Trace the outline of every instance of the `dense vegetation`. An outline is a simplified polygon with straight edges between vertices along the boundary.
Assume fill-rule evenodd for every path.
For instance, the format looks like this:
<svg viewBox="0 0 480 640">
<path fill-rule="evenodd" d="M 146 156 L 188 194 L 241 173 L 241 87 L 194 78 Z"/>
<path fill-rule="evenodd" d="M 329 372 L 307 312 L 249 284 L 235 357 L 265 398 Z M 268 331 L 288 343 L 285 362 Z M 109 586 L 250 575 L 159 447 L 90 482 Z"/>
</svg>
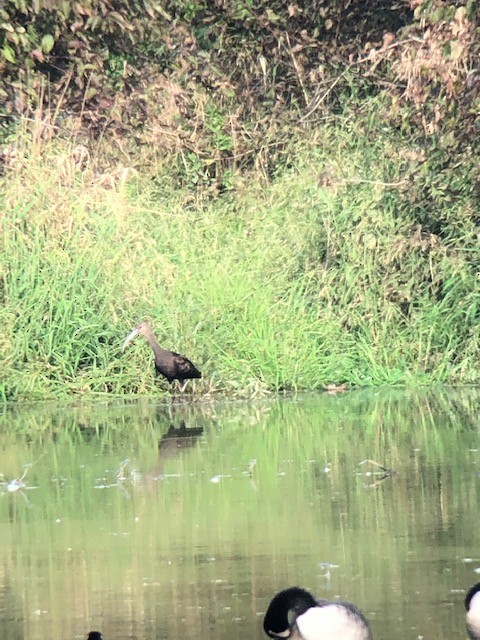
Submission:
<svg viewBox="0 0 480 640">
<path fill-rule="evenodd" d="M 327 384 L 374 385 L 386 383 L 478 382 L 480 354 L 479 227 L 479 75 L 475 65 L 479 51 L 478 3 L 418 2 L 396 6 L 379 1 L 365 10 L 364 3 L 308 2 L 302 7 L 281 2 L 131 2 L 102 0 L 90 3 L 7 0 L 2 10 L 0 95 L 3 103 L 3 165 L 0 177 L 2 208 L 0 391 L 4 399 L 35 399 L 74 393 L 154 392 L 155 384 L 146 346 L 118 353 L 122 338 L 139 319 L 150 318 L 163 345 L 187 354 L 205 373 L 196 391 L 256 394 L 264 391 L 321 387 Z"/>
</svg>

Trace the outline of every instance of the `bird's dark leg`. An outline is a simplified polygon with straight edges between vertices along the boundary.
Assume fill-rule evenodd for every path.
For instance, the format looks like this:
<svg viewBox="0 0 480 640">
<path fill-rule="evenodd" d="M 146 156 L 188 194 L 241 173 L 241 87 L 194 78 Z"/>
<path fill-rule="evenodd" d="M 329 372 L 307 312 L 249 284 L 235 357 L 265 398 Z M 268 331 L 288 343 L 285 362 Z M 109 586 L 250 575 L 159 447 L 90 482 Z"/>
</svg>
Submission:
<svg viewBox="0 0 480 640">
<path fill-rule="evenodd" d="M 183 391 L 186 385 L 187 380 L 186 382 L 182 379 L 173 379 L 170 384 L 171 400 L 173 401 L 175 398 L 177 394 L 176 393 L 176 388 L 178 385 L 180 395 Z"/>
<path fill-rule="evenodd" d="M 175 380 L 171 380 L 170 382 L 169 380 L 170 399 L 172 403 L 175 399 Z"/>
</svg>

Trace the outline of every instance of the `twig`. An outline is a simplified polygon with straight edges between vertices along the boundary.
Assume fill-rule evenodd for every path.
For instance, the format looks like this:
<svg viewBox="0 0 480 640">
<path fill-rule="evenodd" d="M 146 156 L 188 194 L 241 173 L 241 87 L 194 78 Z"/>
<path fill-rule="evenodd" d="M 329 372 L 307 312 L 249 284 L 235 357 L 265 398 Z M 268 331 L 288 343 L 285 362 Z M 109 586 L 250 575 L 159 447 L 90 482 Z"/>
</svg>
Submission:
<svg viewBox="0 0 480 640">
<path fill-rule="evenodd" d="M 301 73 L 296 59 L 292 49 L 288 32 L 285 33 L 288 46 L 288 52 L 292 60 L 298 80 L 304 96 L 306 107 L 310 101 L 307 91 L 303 82 Z"/>
<path fill-rule="evenodd" d="M 318 109 L 321 104 L 333 89 L 353 66 L 358 66 L 364 63 L 373 60 L 369 55 L 350 63 L 332 83 L 328 89 L 320 97 L 317 93 L 313 99 L 309 111 L 300 118 L 299 122 L 305 121 L 308 118 Z M 423 44 L 423 40 L 416 38 L 409 38 L 392 44 L 378 50 L 378 53 L 383 53 L 389 50 L 411 42 L 415 42 Z"/>
<path fill-rule="evenodd" d="M 341 181 L 344 183 L 364 183 L 383 186 L 399 186 L 408 182 L 406 178 L 399 181 L 395 182 L 386 182 L 373 180 L 363 179 L 345 179 Z"/>
<path fill-rule="evenodd" d="M 379 463 L 371 459 L 366 459 L 359 463 L 359 466 L 364 464 L 369 463 L 378 467 L 384 472 L 389 475 L 393 475 L 395 472 L 394 470 L 387 468 Z"/>
<path fill-rule="evenodd" d="M 312 105 L 310 109 L 305 115 L 300 118 L 299 123 L 305 120 L 317 110 L 320 105 L 351 67 L 359 63 L 350 63 L 347 67 L 335 80 L 330 86 L 325 93 L 321 96 L 316 95 L 313 100 Z"/>
</svg>

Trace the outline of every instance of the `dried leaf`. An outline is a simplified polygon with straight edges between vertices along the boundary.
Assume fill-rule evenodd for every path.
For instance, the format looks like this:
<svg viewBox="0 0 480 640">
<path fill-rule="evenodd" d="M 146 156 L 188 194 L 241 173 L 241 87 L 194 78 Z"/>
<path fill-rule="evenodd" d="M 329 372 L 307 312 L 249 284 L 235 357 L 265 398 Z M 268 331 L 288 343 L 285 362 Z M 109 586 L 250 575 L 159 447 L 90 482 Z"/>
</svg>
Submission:
<svg viewBox="0 0 480 640">
<path fill-rule="evenodd" d="M 32 58 L 38 60 L 42 62 L 45 60 L 45 57 L 43 53 L 40 49 L 33 49 L 30 54 Z"/>
<path fill-rule="evenodd" d="M 79 29 L 83 27 L 83 23 L 84 24 L 82 20 L 78 20 L 74 22 L 73 22 L 70 27 L 71 31 L 74 33 Z"/>
</svg>

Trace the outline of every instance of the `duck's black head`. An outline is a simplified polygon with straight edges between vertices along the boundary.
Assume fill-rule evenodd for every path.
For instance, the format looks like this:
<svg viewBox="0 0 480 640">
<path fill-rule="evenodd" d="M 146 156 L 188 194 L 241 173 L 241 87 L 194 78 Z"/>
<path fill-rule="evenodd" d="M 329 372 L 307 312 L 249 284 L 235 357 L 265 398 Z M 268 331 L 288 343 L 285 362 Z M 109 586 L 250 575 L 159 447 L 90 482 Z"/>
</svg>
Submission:
<svg viewBox="0 0 480 640">
<path fill-rule="evenodd" d="M 90 631 L 87 637 L 87 640 L 103 640 L 103 636 L 102 636 L 101 632 L 97 631 Z"/>
<path fill-rule="evenodd" d="M 465 603 L 465 608 L 468 612 L 470 609 L 470 605 L 473 598 L 479 591 L 480 593 L 480 582 L 479 582 L 472 587 L 471 587 L 469 591 L 467 592 L 464 603 Z"/>
<path fill-rule="evenodd" d="M 466 624 L 467 632 L 471 640 L 480 640 L 480 582 L 471 587 L 467 593 L 465 598 L 466 618 Z"/>
<path fill-rule="evenodd" d="M 263 627 L 266 634 L 273 638 L 288 636 L 291 625 L 297 617 L 303 614 L 310 608 L 317 606 L 317 603 L 313 595 L 304 589 L 297 587 L 290 587 L 276 594 L 270 603 L 264 618 Z M 289 613 L 292 612 L 292 619 L 289 621 Z"/>
</svg>

